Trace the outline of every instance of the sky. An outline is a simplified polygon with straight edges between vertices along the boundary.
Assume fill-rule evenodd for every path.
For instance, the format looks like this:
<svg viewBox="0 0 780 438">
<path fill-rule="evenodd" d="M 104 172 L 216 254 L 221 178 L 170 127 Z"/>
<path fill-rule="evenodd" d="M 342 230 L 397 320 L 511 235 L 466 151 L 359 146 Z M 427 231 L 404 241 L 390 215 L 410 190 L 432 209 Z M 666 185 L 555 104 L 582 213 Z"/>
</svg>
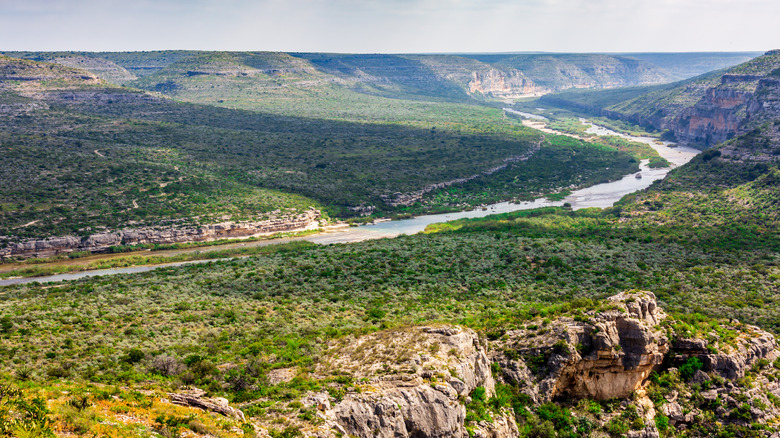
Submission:
<svg viewBox="0 0 780 438">
<path fill-rule="evenodd" d="M 0 51 L 25 50 L 125 51 L 171 49 L 334 52 L 351 53 L 428 53 L 546 51 L 555 52 L 671 52 L 694 51 L 761 51 L 780 47 L 780 0 L 162 0 L 0 0 Z"/>
</svg>

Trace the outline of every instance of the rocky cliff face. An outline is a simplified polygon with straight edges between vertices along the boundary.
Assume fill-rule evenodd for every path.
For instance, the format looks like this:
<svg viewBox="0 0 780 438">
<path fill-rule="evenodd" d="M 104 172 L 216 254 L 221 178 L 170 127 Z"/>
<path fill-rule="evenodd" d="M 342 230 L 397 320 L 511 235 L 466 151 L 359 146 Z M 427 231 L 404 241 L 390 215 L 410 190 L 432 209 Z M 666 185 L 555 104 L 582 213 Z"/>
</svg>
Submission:
<svg viewBox="0 0 780 438">
<path fill-rule="evenodd" d="M 79 84 L 84 84 L 88 85 L 101 83 L 99 79 L 96 75 L 85 71 L 69 68 L 53 64 L 38 63 L 31 61 L 12 58 L 0 55 L 0 86 L 4 82 L 10 81 L 29 82 L 33 82 L 47 80 L 60 80 L 68 83 L 72 81 Z"/>
<path fill-rule="evenodd" d="M 706 90 L 704 97 L 692 107 L 685 110 L 678 116 L 671 120 L 659 122 L 662 128 L 672 130 L 680 142 L 709 146 L 714 145 L 746 132 L 761 123 L 780 117 L 780 80 L 774 77 L 767 77 L 756 75 L 732 75 L 722 75 L 720 85 Z"/>
<path fill-rule="evenodd" d="M 780 107 L 778 103 L 780 68 L 780 51 L 771 51 L 762 56 L 728 70 L 719 76 L 709 75 L 696 81 L 682 83 L 678 86 L 659 91 L 652 91 L 644 95 L 601 109 L 579 105 L 585 110 L 598 111 L 609 117 L 624 119 L 645 126 L 671 131 L 680 143 L 703 147 L 709 147 L 749 131 L 762 122 L 780 117 Z M 567 105 L 563 98 L 559 103 Z M 555 104 L 555 98 L 549 101 Z"/>
<path fill-rule="evenodd" d="M 540 317 L 491 341 L 466 328 L 442 325 L 393 329 L 334 341 L 313 371 L 318 376 L 347 375 L 357 383 L 341 398 L 334 398 L 327 392 L 310 393 L 302 398 L 302 405 L 317 410 L 317 425 L 298 424 L 304 436 L 319 437 L 476 437 L 513 438 L 541 432 L 536 418 L 544 418 L 554 404 L 585 409 L 574 414 L 570 431 L 577 435 L 606 434 L 633 437 L 659 437 L 667 427 L 705 431 L 717 423 L 757 429 L 757 436 L 771 436 L 771 423 L 780 418 L 780 388 L 774 367 L 780 367 L 780 352 L 773 336 L 757 328 L 733 323 L 701 338 L 684 338 L 673 331 L 674 322 L 658 307 L 653 293 L 638 291 L 618 294 L 600 304 L 548 322 Z M 506 385 L 520 392 L 524 407 L 496 408 L 486 419 L 469 414 L 474 399 L 481 396 L 488 406 L 506 395 Z M 700 369 L 691 367 L 693 357 L 701 363 Z M 595 412 L 593 400 L 604 400 Z M 600 406 L 613 406 L 605 413 Z"/>
<path fill-rule="evenodd" d="M 491 69 L 485 73 L 474 71 L 468 85 L 469 93 L 479 93 L 487 96 L 512 99 L 512 98 L 531 97 L 535 97 L 550 93 L 550 89 L 536 85 L 519 71 L 515 70 L 503 71 L 496 69 Z"/>
<path fill-rule="evenodd" d="M 486 343 L 480 340 L 474 331 L 458 327 L 418 327 L 412 330 L 394 331 L 361 337 L 343 348 L 334 348 L 328 367 L 348 372 L 356 378 L 366 382 L 365 390 L 347 396 L 325 413 L 341 433 L 359 437 L 468 437 L 464 424 L 466 410 L 463 401 L 478 387 L 484 387 L 489 395 L 493 395 L 495 386 L 486 352 Z"/>
<path fill-rule="evenodd" d="M 643 386 L 651 371 L 662 363 L 665 355 L 669 349 L 667 337 L 658 324 L 667 317 L 656 305 L 654 296 L 650 291 L 632 294 L 621 294 L 609 299 L 612 308 L 603 312 L 595 313 L 584 321 L 562 318 L 541 329 L 527 328 L 508 332 L 493 351 L 492 359 L 500 365 L 509 381 L 514 384 L 522 386 L 525 393 L 538 402 L 546 402 L 558 397 L 592 398 L 600 400 L 626 397 Z"/>
<path fill-rule="evenodd" d="M 311 209 L 296 216 L 279 216 L 260 221 L 226 222 L 200 226 L 170 227 L 152 227 L 135 229 L 129 228 L 121 230 L 93 234 L 86 237 L 66 236 L 15 243 L 0 249 L 0 259 L 12 257 L 22 258 L 35 257 L 45 257 L 77 251 L 106 252 L 110 247 L 149 244 L 166 244 L 186 242 L 204 242 L 222 239 L 252 237 L 282 232 L 291 232 L 318 229 L 321 216 L 319 211 Z"/>
<path fill-rule="evenodd" d="M 738 134 L 748 115 L 747 110 L 748 106 L 754 106 L 755 96 L 754 91 L 758 78 L 754 75 L 722 75 L 720 86 L 707 89 L 704 97 L 693 107 L 685 110 L 676 118 L 661 125 L 665 128 L 672 130 L 678 140 L 684 143 L 711 145 L 724 141 Z"/>
</svg>

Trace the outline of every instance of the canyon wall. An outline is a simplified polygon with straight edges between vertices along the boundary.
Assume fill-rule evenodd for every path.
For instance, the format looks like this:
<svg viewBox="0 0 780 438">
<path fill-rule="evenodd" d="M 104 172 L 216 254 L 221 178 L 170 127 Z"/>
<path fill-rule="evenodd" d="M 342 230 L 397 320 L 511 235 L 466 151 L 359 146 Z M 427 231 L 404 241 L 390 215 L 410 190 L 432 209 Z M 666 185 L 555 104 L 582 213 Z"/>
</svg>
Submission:
<svg viewBox="0 0 780 438">
<path fill-rule="evenodd" d="M 221 239 L 246 238 L 285 232 L 305 231 L 320 228 L 321 213 L 313 208 L 303 213 L 293 216 L 281 216 L 259 221 L 224 222 L 199 226 L 128 228 L 121 230 L 96 233 L 85 237 L 65 236 L 19 242 L 0 249 L 0 258 L 14 258 L 46 257 L 78 251 L 107 252 L 111 247 L 150 244 L 166 244 L 192 242 L 207 242 Z"/>
</svg>

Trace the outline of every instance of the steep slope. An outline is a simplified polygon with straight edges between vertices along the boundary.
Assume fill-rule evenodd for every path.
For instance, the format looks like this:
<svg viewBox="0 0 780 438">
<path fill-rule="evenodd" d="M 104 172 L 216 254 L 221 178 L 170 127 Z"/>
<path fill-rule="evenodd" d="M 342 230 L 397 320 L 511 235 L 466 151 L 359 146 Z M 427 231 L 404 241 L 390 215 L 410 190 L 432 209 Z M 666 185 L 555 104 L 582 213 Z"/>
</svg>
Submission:
<svg viewBox="0 0 780 438">
<path fill-rule="evenodd" d="M 539 85 L 547 88 L 551 91 L 558 91 L 570 88 L 612 88 L 670 82 L 673 78 L 668 73 L 649 63 L 631 58 L 607 55 L 585 54 L 581 55 L 522 55 L 501 59 L 496 65 L 521 71 L 533 81 Z"/>
<path fill-rule="evenodd" d="M 615 118 L 619 118 L 659 130 L 669 130 L 678 141 L 702 147 L 711 146 L 750 130 L 763 120 L 771 119 L 779 114 L 776 102 L 777 72 L 780 67 L 780 51 L 770 51 L 763 55 L 740 65 L 675 84 L 660 86 L 650 89 L 635 89 L 624 92 L 568 93 L 543 98 L 542 103 L 575 107 Z"/>
<path fill-rule="evenodd" d="M 762 52 L 705 52 L 697 53 L 626 53 L 620 55 L 641 60 L 647 62 L 663 69 L 670 74 L 676 80 L 682 80 L 694 77 L 710 72 L 726 68 L 746 62 L 753 58 L 762 55 Z"/>
<path fill-rule="evenodd" d="M 441 99 L 460 100 L 468 99 L 469 95 L 507 98 L 539 95 L 572 87 L 587 88 L 608 88 L 622 86 L 667 82 L 672 79 L 667 73 L 651 64 L 634 59 L 607 55 L 529 55 L 497 58 L 495 63 L 491 57 L 440 55 L 360 55 L 305 53 L 290 53 L 293 57 L 304 59 L 320 72 L 343 86 L 365 93 L 397 98 L 421 97 Z M 199 57 L 209 54 L 195 54 Z"/>
<path fill-rule="evenodd" d="M 775 242 L 780 238 L 780 186 L 778 178 L 780 174 L 780 118 L 772 122 L 767 122 L 742 135 L 708 150 L 696 157 L 688 164 L 672 171 L 665 180 L 650 187 L 647 191 L 627 196 L 617 204 L 622 222 L 634 226 L 663 225 L 705 230 L 714 227 L 730 231 L 732 240 L 746 242 L 753 240 L 757 244 Z"/>
<path fill-rule="evenodd" d="M 246 236 L 316 226 L 319 214 L 311 214 L 310 207 L 321 207 L 317 202 L 298 195 L 263 188 L 228 177 L 219 159 L 203 162 L 184 149 L 175 147 L 175 142 L 194 136 L 194 131 L 154 122 L 144 122 L 141 108 L 163 110 L 168 103 L 161 99 L 108 84 L 87 71 L 54 64 L 0 57 L 0 111 L 4 116 L 1 123 L 0 140 L 5 147 L 0 186 L 2 205 L 0 214 L 0 256 L 42 256 L 77 250 L 106 250 L 110 247 L 145 243 L 149 244 Z M 128 107 L 134 107 L 134 120 L 128 119 Z M 58 236 L 53 240 L 40 240 L 51 236 Z M 206 224 L 221 224 L 215 228 Z"/>
</svg>

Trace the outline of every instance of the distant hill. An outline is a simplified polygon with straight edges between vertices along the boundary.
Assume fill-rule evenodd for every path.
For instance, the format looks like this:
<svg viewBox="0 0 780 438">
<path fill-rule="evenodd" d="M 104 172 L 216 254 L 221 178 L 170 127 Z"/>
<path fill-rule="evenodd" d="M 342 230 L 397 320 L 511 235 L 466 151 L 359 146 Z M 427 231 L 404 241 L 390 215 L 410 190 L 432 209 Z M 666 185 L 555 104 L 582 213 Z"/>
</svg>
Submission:
<svg viewBox="0 0 780 438">
<path fill-rule="evenodd" d="M 664 69 L 676 80 L 682 80 L 743 63 L 762 54 L 762 52 L 696 52 L 692 53 L 626 53 L 620 55 L 643 61 Z"/>
<path fill-rule="evenodd" d="M 763 55 L 739 65 L 671 84 L 649 87 L 588 92 L 584 91 L 571 91 L 545 96 L 541 99 L 542 103 L 574 108 L 630 121 L 651 128 L 670 131 L 678 141 L 702 147 L 708 147 L 748 131 L 762 121 L 780 115 L 776 98 L 777 81 L 780 76 L 780 51 L 770 51 Z"/>
<path fill-rule="evenodd" d="M 85 69 L 112 83 L 158 91 L 185 100 L 251 109 L 258 108 L 284 112 L 284 107 L 292 98 L 321 103 L 335 97 L 355 101 L 363 99 L 355 94 L 409 99 L 413 98 L 465 101 L 488 99 L 507 99 L 542 95 L 571 88 L 600 89 L 666 83 L 743 62 L 751 57 L 751 53 L 608 54 L 436 54 L 419 55 L 244 52 L 155 51 L 151 52 L 4 52 L 11 56 L 56 63 Z"/>
</svg>

